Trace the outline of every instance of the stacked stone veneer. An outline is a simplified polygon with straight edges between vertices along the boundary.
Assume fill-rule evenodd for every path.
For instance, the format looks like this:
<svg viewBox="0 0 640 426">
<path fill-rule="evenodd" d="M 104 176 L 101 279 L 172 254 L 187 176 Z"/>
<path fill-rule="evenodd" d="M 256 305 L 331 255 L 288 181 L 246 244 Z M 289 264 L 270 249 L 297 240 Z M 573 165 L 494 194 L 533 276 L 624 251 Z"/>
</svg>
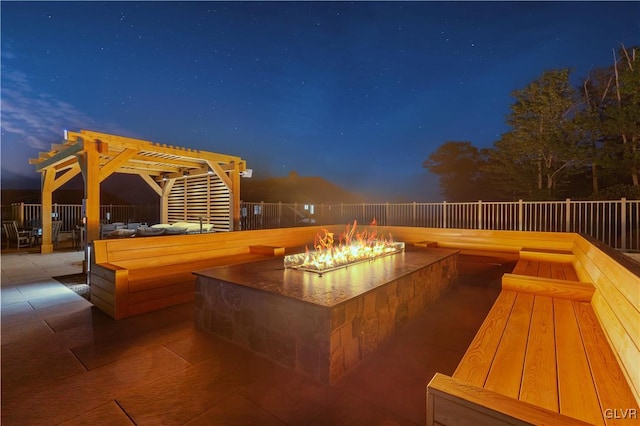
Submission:
<svg viewBox="0 0 640 426">
<path fill-rule="evenodd" d="M 452 255 L 376 287 L 369 291 L 332 306 L 328 307 L 211 278 L 199 276 L 196 285 L 196 325 L 201 328 L 301 373 L 309 375 L 325 383 L 332 383 L 370 354 L 411 318 L 438 298 L 441 293 L 457 278 L 456 255 Z"/>
</svg>

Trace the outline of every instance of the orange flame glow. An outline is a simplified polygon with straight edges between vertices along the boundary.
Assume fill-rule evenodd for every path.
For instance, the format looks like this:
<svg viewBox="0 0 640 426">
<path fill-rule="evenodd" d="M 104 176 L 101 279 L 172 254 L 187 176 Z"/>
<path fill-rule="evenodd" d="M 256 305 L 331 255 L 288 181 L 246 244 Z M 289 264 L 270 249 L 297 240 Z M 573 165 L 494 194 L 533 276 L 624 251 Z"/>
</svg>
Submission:
<svg viewBox="0 0 640 426">
<path fill-rule="evenodd" d="M 369 227 L 358 233 L 356 220 L 352 225 L 347 225 L 344 233 L 339 236 L 337 246 L 334 238 L 334 234 L 325 228 L 315 236 L 314 251 L 306 249 L 304 254 L 285 256 L 285 267 L 290 268 L 321 272 L 354 263 L 402 251 L 404 247 L 404 243 L 394 243 L 392 238 L 378 238 L 377 223 L 374 219 Z"/>
</svg>

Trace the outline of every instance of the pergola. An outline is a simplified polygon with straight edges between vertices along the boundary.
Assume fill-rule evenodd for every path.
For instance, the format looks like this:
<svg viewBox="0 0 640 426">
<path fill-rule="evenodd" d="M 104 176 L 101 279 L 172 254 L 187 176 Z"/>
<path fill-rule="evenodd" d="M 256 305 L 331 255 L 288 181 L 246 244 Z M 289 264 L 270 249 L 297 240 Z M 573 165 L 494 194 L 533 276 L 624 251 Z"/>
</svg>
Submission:
<svg viewBox="0 0 640 426">
<path fill-rule="evenodd" d="M 166 145 L 143 140 L 86 130 L 77 132 L 65 132 L 64 142 L 52 145 L 50 151 L 39 153 L 39 158 L 29 160 L 41 174 L 42 204 L 42 239 L 41 253 L 53 252 L 51 213 L 53 192 L 81 173 L 84 181 L 84 191 L 86 239 L 90 242 L 99 238 L 100 228 L 100 183 L 114 173 L 126 173 L 140 176 L 161 198 L 161 221 L 167 221 L 168 196 L 176 180 L 187 177 L 214 174 L 218 177 L 230 193 L 230 213 L 233 218 L 233 230 L 239 229 L 240 213 L 240 176 L 246 171 L 246 163 L 240 157 Z"/>
</svg>

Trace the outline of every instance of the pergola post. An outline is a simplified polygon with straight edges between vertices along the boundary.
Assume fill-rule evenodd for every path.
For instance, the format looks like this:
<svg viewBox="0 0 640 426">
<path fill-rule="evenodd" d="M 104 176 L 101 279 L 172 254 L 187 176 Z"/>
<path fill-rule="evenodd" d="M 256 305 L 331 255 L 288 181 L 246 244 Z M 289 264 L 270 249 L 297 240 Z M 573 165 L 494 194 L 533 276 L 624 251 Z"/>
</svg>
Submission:
<svg viewBox="0 0 640 426">
<path fill-rule="evenodd" d="M 237 231 L 241 230 L 240 203 L 240 173 L 239 168 L 237 163 L 234 163 L 234 169 L 230 173 L 231 183 L 232 181 L 231 192 L 232 201 L 231 204 L 231 212 L 233 220 L 232 225 L 232 230 Z"/>
<path fill-rule="evenodd" d="M 86 217 L 86 222 L 85 226 L 86 232 L 86 242 L 89 244 L 100 237 L 100 179 L 98 178 L 100 173 L 100 163 L 99 154 L 101 150 L 106 149 L 101 141 L 96 141 L 84 140 L 84 151 L 79 160 L 84 182 L 84 189 Z"/>
<path fill-rule="evenodd" d="M 41 253 L 46 254 L 53 252 L 52 231 L 52 218 L 51 214 L 52 210 L 52 195 L 54 190 L 54 186 L 56 171 L 53 169 L 46 169 L 41 172 L 41 180 L 42 210 L 41 214 L 42 220 L 42 238 Z"/>
<path fill-rule="evenodd" d="M 164 182 L 160 196 L 161 196 L 160 203 L 160 223 L 168 223 L 169 221 L 168 215 L 169 203 L 169 196 L 174 185 L 176 179 L 170 179 Z"/>
</svg>

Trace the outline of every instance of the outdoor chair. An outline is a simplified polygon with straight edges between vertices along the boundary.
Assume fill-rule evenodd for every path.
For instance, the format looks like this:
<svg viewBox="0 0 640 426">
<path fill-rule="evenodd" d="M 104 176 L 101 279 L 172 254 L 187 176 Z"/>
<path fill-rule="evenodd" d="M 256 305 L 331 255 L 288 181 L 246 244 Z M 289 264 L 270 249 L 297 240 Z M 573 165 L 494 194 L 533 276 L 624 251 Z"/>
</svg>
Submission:
<svg viewBox="0 0 640 426">
<path fill-rule="evenodd" d="M 11 221 L 9 222 L 4 222 L 3 225 L 7 240 L 7 248 L 9 248 L 11 242 L 16 242 L 16 248 L 18 249 L 32 245 L 32 233 L 29 231 L 19 231 L 17 225 L 15 221 Z"/>
<path fill-rule="evenodd" d="M 72 231 L 72 235 L 74 243 L 74 248 L 78 250 L 83 250 L 84 248 L 86 235 L 85 237 L 85 227 L 80 225 L 76 225 L 74 229 Z"/>
<path fill-rule="evenodd" d="M 59 241 L 59 235 L 62 225 L 62 221 L 52 221 L 52 242 L 55 248 L 56 246 L 57 248 Z"/>
<path fill-rule="evenodd" d="M 107 235 L 116 230 L 116 225 L 114 224 L 102 224 L 100 230 L 100 239 L 105 239 Z"/>
</svg>

